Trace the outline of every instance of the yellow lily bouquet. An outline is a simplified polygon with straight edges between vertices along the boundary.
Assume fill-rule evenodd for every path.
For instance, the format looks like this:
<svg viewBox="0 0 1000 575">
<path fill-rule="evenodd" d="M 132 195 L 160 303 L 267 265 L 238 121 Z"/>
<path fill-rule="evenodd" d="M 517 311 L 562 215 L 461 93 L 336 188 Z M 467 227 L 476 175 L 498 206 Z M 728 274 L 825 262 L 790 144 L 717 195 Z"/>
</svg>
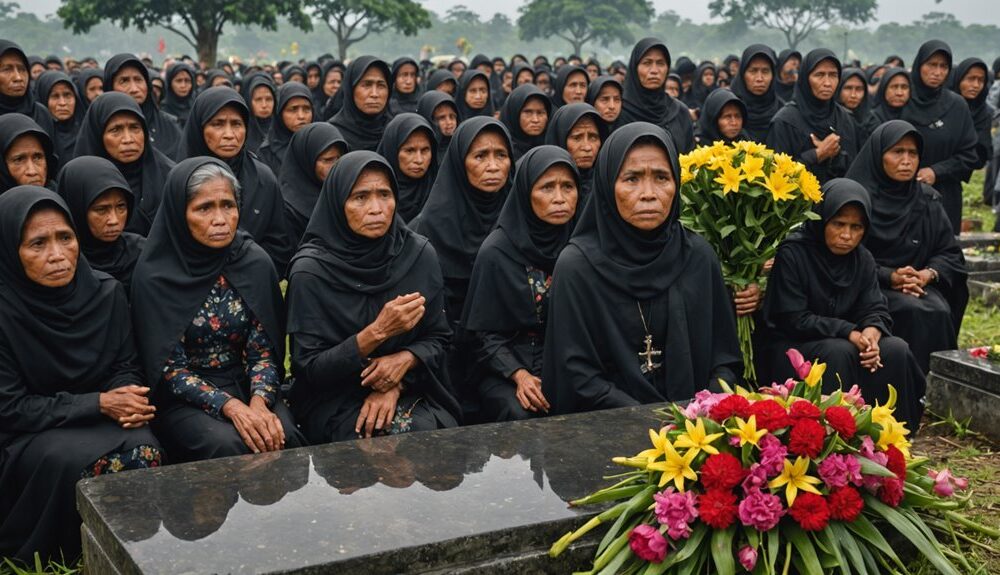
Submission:
<svg viewBox="0 0 1000 575">
<path fill-rule="evenodd" d="M 718 140 L 713 145 L 700 147 L 680 158 L 681 171 L 682 223 L 689 229 L 699 234 L 712 246 L 719 258 L 724 279 L 732 289 L 741 290 L 754 283 L 764 284 L 764 265 L 774 257 L 779 244 L 791 230 L 808 219 L 818 219 L 810 208 L 822 199 L 819 182 L 816 177 L 788 155 L 775 152 L 756 142 L 740 141 L 729 146 Z M 744 378 L 749 382 L 756 382 L 751 341 L 754 325 L 752 315 L 738 317 L 738 332 L 744 363 Z"/>
</svg>

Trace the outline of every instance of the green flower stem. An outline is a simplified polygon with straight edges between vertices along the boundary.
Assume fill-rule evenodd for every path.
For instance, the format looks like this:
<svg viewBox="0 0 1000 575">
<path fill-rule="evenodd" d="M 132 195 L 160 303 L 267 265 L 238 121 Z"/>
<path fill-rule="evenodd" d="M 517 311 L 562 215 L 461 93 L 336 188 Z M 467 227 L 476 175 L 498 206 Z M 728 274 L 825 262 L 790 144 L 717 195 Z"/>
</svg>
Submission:
<svg viewBox="0 0 1000 575">
<path fill-rule="evenodd" d="M 592 518 L 580 528 L 575 531 L 565 535 L 552 545 L 549 552 L 550 557 L 556 557 L 562 553 L 572 543 L 590 531 L 601 525 L 604 522 L 616 518 L 626 510 L 628 506 L 628 501 L 619 504 Z"/>
<path fill-rule="evenodd" d="M 995 529 L 981 524 L 971 520 L 961 514 L 951 511 L 947 511 L 943 514 L 948 518 L 970 529 L 994 539 L 1000 538 L 1000 530 Z"/>
</svg>

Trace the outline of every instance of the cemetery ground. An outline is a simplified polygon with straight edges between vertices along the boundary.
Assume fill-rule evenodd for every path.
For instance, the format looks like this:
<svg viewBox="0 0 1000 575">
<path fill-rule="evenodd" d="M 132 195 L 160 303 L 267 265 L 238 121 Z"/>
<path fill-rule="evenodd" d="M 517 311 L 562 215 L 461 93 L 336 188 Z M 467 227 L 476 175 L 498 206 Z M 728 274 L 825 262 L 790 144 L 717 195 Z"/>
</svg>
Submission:
<svg viewBox="0 0 1000 575">
<path fill-rule="evenodd" d="M 966 511 L 970 518 L 989 527 L 1000 530 L 1000 445 L 980 435 L 964 422 L 950 416 L 946 407 L 931 405 L 925 417 L 920 435 L 914 440 L 913 455 L 929 457 L 935 464 L 936 470 L 948 466 L 956 476 L 968 477 L 973 495 L 970 505 Z M 966 312 L 959 347 L 964 348 L 1000 343 L 1000 308 L 986 305 L 973 297 Z M 973 572 L 985 575 L 1000 573 L 1000 555 L 990 552 L 983 543 L 990 543 L 986 538 L 980 539 L 959 536 L 958 541 Z M 968 219 L 980 219 L 984 231 L 992 231 L 995 215 L 982 203 L 982 189 L 983 175 L 980 170 L 965 187 L 965 214 Z M 0 560 L 0 575 L 76 575 L 85 572 L 83 564 L 67 565 L 55 563 L 18 566 L 6 560 Z M 914 575 L 931 575 L 937 571 L 921 557 L 908 564 L 908 572 Z"/>
</svg>

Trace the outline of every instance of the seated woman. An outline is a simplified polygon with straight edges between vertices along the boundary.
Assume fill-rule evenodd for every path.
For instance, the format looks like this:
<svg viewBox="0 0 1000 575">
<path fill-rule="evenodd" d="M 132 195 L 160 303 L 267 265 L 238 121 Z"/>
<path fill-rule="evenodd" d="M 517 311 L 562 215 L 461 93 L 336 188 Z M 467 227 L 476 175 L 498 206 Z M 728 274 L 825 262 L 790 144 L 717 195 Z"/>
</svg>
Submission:
<svg viewBox="0 0 1000 575">
<path fill-rule="evenodd" d="M 116 91 L 132 97 L 141 110 L 145 130 L 149 136 L 149 143 L 168 158 L 176 160 L 177 148 L 181 138 L 181 128 L 178 119 L 171 114 L 161 110 L 154 92 L 150 71 L 137 56 L 127 53 L 122 53 L 114 56 L 105 63 L 104 72 L 104 92 Z"/>
<path fill-rule="evenodd" d="M 346 154 L 328 175 L 302 243 L 292 262 L 288 290 L 292 369 L 296 379 L 292 394 L 292 406 L 309 442 L 319 443 L 456 426 L 460 407 L 450 391 L 445 356 L 450 331 L 444 311 L 444 291 L 435 249 L 427 240 L 411 232 L 394 213 L 398 190 L 389 164 L 378 154 L 364 151 Z"/>
<path fill-rule="evenodd" d="M 438 90 L 430 90 L 421 96 L 418 102 L 418 113 L 428 121 L 434 129 L 438 145 L 438 157 L 443 158 L 446 153 L 452 137 L 458 125 L 458 112 L 453 97 L 446 93 Z"/>
<path fill-rule="evenodd" d="M 731 89 L 747 107 L 747 112 L 744 118 L 744 128 L 752 140 L 762 143 L 766 140 L 771 120 L 784 104 L 777 94 L 777 57 L 772 48 L 763 44 L 752 44 L 745 49 L 740 59 L 737 72 L 733 78 Z"/>
<path fill-rule="evenodd" d="M 405 112 L 398 115 L 389 122 L 377 149 L 377 153 L 383 156 L 392 167 L 398 186 L 397 212 L 404 222 L 409 222 L 419 214 L 427 200 L 437 175 L 439 159 L 438 146 L 432 126 L 421 115 Z"/>
<path fill-rule="evenodd" d="M 45 563 L 50 558 L 73 564 L 81 552 L 80 518 L 76 511 L 75 484 L 79 479 L 122 470 L 155 467 L 161 463 L 160 445 L 147 426 L 156 411 L 147 398 L 149 390 L 138 363 L 126 295 L 120 284 L 108 275 L 93 270 L 80 252 L 68 207 L 56 193 L 36 186 L 19 186 L 0 195 L 0 393 L 0 555 L 32 562 L 36 551 Z"/>
<path fill-rule="evenodd" d="M 157 383 L 159 412 L 157 433 L 176 459 L 187 461 L 270 451 L 304 445 L 287 408 L 278 395 L 283 373 L 284 337 L 281 323 L 282 303 L 277 274 L 267 255 L 239 225 L 240 185 L 225 163 L 215 158 L 196 157 L 182 161 L 170 172 L 164 187 L 163 203 L 143 252 L 133 274 L 132 301 L 139 347 L 147 379 Z"/>
<path fill-rule="evenodd" d="M 600 150 L 609 133 L 607 125 L 593 106 L 583 103 L 574 103 L 559 108 L 553 116 L 546 134 L 545 143 L 563 148 L 568 151 L 579 173 L 579 204 L 581 208 L 585 206 L 590 198 L 594 180 L 593 171 Z"/>
<path fill-rule="evenodd" d="M 578 172 L 569 154 L 556 146 L 543 145 L 528 152 L 518 163 L 513 188 L 494 229 L 480 248 L 472 274 L 462 322 L 464 329 L 475 337 L 477 344 L 477 381 L 482 417 L 485 421 L 521 420 L 548 412 L 550 405 L 542 390 L 541 381 L 548 301 L 553 269 L 560 252 L 570 239 L 575 222 L 578 193 Z"/>
<path fill-rule="evenodd" d="M 320 193 L 323 182 L 331 169 L 348 150 L 346 141 L 337 129 L 327 122 L 316 122 L 306 126 L 294 134 L 289 145 L 288 161 L 282 164 L 279 183 L 284 203 L 284 218 L 290 245 L 297 247 L 301 240 Z"/>
<path fill-rule="evenodd" d="M 907 341 L 923 372 L 928 373 L 931 352 L 957 348 L 959 332 L 969 296 L 964 256 L 949 222 L 939 194 L 931 186 L 916 180 L 923 147 L 923 136 L 913 125 L 902 120 L 892 120 L 875 129 L 848 172 L 848 177 L 863 185 L 871 196 L 872 209 L 871 226 L 863 241 L 877 263 L 879 284 L 887 300 L 895 334 Z"/>
<path fill-rule="evenodd" d="M 342 88 L 344 92 L 342 108 L 328 121 L 341 132 L 351 150 L 375 150 L 391 117 L 389 110 L 390 84 L 392 76 L 388 65 L 383 61 L 372 56 L 363 56 L 352 61 L 344 76 Z"/>
<path fill-rule="evenodd" d="M 752 140 L 752 138 L 744 129 L 747 117 L 747 109 L 744 103 L 730 90 L 723 89 L 714 91 L 704 100 L 696 127 L 696 140 L 699 146 L 711 145 L 716 141 L 722 141 L 727 144 L 743 140 Z"/>
<path fill-rule="evenodd" d="M 125 178 L 136 199 L 134 211 L 126 224 L 126 230 L 144 236 L 148 234 L 161 201 L 163 184 L 174 163 L 151 144 L 150 136 L 143 113 L 138 104 L 128 95 L 118 92 L 107 92 L 97 97 L 87 111 L 75 148 L 75 157 L 88 156 L 98 156 L 112 161 Z"/>
<path fill-rule="evenodd" d="M 867 402 L 885 404 L 889 398 L 888 385 L 893 385 L 899 393 L 896 416 L 915 430 L 920 420 L 925 380 L 906 342 L 890 332 L 892 322 L 884 296 L 879 288 L 875 261 L 861 242 L 871 226 L 871 206 L 868 194 L 859 183 L 838 177 L 823 186 L 824 200 L 817 210 L 822 220 L 808 222 L 780 245 L 769 281 L 764 312 L 771 339 L 767 350 L 773 369 L 770 380 L 782 381 L 797 374 L 785 357 L 786 350 L 794 348 L 806 358 L 827 363 L 826 375 L 823 379 L 824 392 L 829 393 L 842 386 L 859 385 Z"/>
<path fill-rule="evenodd" d="M 277 101 L 273 108 L 273 117 L 271 121 L 265 138 L 256 151 L 258 158 L 271 168 L 273 173 L 278 174 L 285 159 L 287 149 L 292 135 L 296 132 L 314 121 L 314 114 L 311 91 L 304 85 L 296 82 L 287 82 L 277 89 Z"/>
<path fill-rule="evenodd" d="M 558 414 L 691 398 L 720 379 L 732 383 L 741 360 L 733 312 L 718 260 L 707 242 L 680 226 L 680 200 L 677 196 L 679 160 L 672 140 L 663 128 L 644 122 L 633 122 L 617 129 L 604 144 L 595 167 L 593 196 L 581 215 L 572 238 L 554 267 L 545 344 L 542 383 L 544 395 Z"/>
<path fill-rule="evenodd" d="M 553 105 L 548 95 L 532 84 L 526 84 L 513 90 L 500 110 L 499 119 L 506 127 L 511 135 L 513 150 L 513 158 L 515 162 L 531 149 L 544 143 L 546 130 L 552 115 Z"/>
<path fill-rule="evenodd" d="M 3 155 L 0 165 L 0 193 L 19 185 L 49 186 L 58 169 L 58 160 L 54 153 L 53 143 L 50 137 L 33 119 L 19 113 L 0 114 L 0 151 Z"/>
<path fill-rule="evenodd" d="M 80 247 L 92 268 L 111 275 L 125 286 L 126 295 L 130 292 L 132 274 L 145 242 L 145 238 L 137 234 L 123 231 L 134 209 L 134 197 L 125 178 L 109 160 L 92 156 L 84 156 L 71 161 L 61 170 L 58 178 L 57 191 L 67 204 L 74 222 L 77 222 L 77 234 Z"/>
</svg>

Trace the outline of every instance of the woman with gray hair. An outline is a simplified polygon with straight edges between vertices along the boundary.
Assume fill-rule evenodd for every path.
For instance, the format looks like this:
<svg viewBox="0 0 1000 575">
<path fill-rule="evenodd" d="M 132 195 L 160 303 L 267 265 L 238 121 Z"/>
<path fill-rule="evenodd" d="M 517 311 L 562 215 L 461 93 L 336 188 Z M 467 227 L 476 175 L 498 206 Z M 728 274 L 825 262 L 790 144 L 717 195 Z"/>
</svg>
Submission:
<svg viewBox="0 0 1000 575">
<path fill-rule="evenodd" d="M 163 442 L 172 446 L 172 458 L 187 461 L 277 450 L 304 444 L 278 391 L 283 378 L 284 340 L 281 295 L 276 271 L 269 257 L 247 232 L 240 229 L 240 184 L 223 160 L 201 156 L 182 161 L 170 173 L 165 184 L 163 202 L 152 227 L 146 246 L 133 274 L 132 307 L 141 359 L 158 408 L 156 432 Z"/>
</svg>

